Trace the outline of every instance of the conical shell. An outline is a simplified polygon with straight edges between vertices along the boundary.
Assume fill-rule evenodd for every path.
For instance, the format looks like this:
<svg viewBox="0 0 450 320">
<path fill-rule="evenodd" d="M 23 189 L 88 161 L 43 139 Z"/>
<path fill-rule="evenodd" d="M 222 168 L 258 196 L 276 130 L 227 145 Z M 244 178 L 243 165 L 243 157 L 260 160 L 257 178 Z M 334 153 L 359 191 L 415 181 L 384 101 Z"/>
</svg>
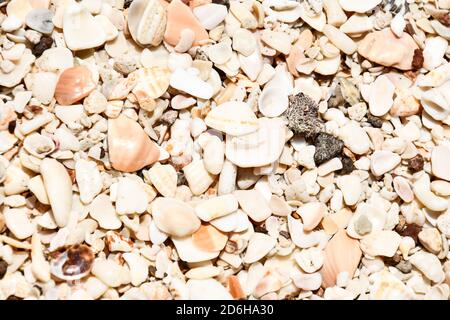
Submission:
<svg viewBox="0 0 450 320">
<path fill-rule="evenodd" d="M 114 169 L 124 172 L 133 172 L 138 170 L 157 161 L 160 153 L 158 148 L 154 142 L 150 139 L 140 125 L 133 120 L 121 114 L 117 119 L 109 119 L 108 124 L 108 143 L 110 162 Z"/>
</svg>

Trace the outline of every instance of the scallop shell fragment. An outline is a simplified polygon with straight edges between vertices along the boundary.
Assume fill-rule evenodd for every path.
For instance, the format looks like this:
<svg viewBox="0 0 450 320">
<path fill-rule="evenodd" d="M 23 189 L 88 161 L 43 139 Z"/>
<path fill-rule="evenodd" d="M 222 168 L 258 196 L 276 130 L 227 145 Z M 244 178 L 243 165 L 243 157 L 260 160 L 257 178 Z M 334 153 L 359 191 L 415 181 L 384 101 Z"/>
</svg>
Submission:
<svg viewBox="0 0 450 320">
<path fill-rule="evenodd" d="M 177 174 L 173 166 L 169 165 L 162 165 L 158 162 L 153 165 L 151 169 L 148 170 L 148 177 L 153 185 L 158 191 L 160 193 L 165 197 L 174 197 L 176 192 L 177 184 Z"/>
<path fill-rule="evenodd" d="M 163 1 L 157 0 L 134 0 L 131 4 L 128 10 L 128 14 L 127 18 L 129 31 L 134 41 L 141 45 L 148 45 L 157 46 L 162 42 L 167 21 L 167 17 L 166 8 L 167 4 Z"/>
<path fill-rule="evenodd" d="M 206 225 L 201 225 L 199 229 L 192 234 L 192 238 L 193 244 L 202 250 L 209 252 L 214 252 L 221 251 L 225 246 L 227 242 L 228 238 L 226 234 L 220 231 L 213 226 L 208 224 L 204 224 Z"/>
<path fill-rule="evenodd" d="M 231 102 L 226 102 L 216 107 L 209 112 L 205 119 L 205 123 L 210 127 L 234 136 L 240 136 L 255 132 L 258 128 L 257 117 L 246 103 L 242 102 L 233 101 Z"/>
<path fill-rule="evenodd" d="M 136 78 L 136 84 L 132 90 L 132 92 L 136 97 L 140 105 L 143 103 L 152 103 L 154 99 L 158 98 L 166 92 L 169 86 L 170 78 L 171 74 L 169 69 L 160 67 L 152 67 L 150 68 L 146 68 L 140 69 L 132 73 L 130 76 Z M 149 110 L 145 109 L 148 111 L 153 111 Z"/>
<path fill-rule="evenodd" d="M 188 183 L 189 187 L 194 195 L 199 195 L 206 191 L 209 187 L 214 181 L 214 176 L 209 173 L 206 169 L 202 160 L 195 160 L 183 168 L 184 175 Z"/>
<path fill-rule="evenodd" d="M 285 127 L 282 120 L 278 118 L 269 119 L 267 118 L 259 118 L 258 121 L 259 127 L 257 131 L 246 135 L 235 137 L 236 136 L 227 135 L 226 142 L 226 158 L 236 165 L 243 168 L 264 166 L 272 163 L 277 160 L 280 156 L 284 146 L 286 133 L 285 131 Z"/>
</svg>

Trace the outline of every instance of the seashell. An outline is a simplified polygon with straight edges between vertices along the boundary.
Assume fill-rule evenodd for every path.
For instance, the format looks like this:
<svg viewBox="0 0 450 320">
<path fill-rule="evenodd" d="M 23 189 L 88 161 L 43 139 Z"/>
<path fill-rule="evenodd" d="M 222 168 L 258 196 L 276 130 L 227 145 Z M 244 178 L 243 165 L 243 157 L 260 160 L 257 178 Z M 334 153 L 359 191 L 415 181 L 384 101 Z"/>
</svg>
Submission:
<svg viewBox="0 0 450 320">
<path fill-rule="evenodd" d="M 442 121 L 447 118 L 450 113 L 450 93 L 449 95 L 450 87 L 450 81 L 448 81 L 436 88 L 433 88 L 424 92 L 421 97 L 421 103 L 426 113 L 430 115 L 434 120 Z"/>
<path fill-rule="evenodd" d="M 436 283 L 443 281 L 445 277 L 441 264 L 438 257 L 431 253 L 421 251 L 415 253 L 411 256 L 409 260 L 411 264 L 424 274 L 426 278 Z"/>
<path fill-rule="evenodd" d="M 225 18 L 228 13 L 227 9 L 228 8 L 224 5 L 213 3 L 208 3 L 203 5 L 197 6 L 193 9 L 193 13 L 198 20 L 202 27 L 207 30 L 211 30 L 218 26 Z"/>
<path fill-rule="evenodd" d="M 33 133 L 27 136 L 24 140 L 23 145 L 25 149 L 32 155 L 38 158 L 42 159 L 54 151 L 56 147 L 54 141 L 50 138 L 37 133 Z"/>
<path fill-rule="evenodd" d="M 180 110 L 188 108 L 196 104 L 197 101 L 194 98 L 178 94 L 171 99 L 171 107 L 175 110 Z"/>
<path fill-rule="evenodd" d="M 63 28 L 64 38 L 68 48 L 74 51 L 98 47 L 104 44 L 106 40 L 106 35 L 101 25 L 91 14 L 85 6 L 73 2 L 65 8 L 63 20 Z"/>
<path fill-rule="evenodd" d="M 428 73 L 424 76 L 417 79 L 417 85 L 421 87 L 438 87 L 442 85 L 449 80 L 450 80 L 450 63 L 444 63 L 444 64 L 436 68 Z"/>
<path fill-rule="evenodd" d="M 16 16 L 22 23 L 25 22 L 25 19 L 27 15 L 33 8 L 29 0 L 11 0 L 6 6 L 6 12 L 8 16 Z"/>
<path fill-rule="evenodd" d="M 324 251 L 325 255 L 324 265 L 320 271 L 323 278 L 323 282 L 322 284 L 325 288 L 334 286 L 336 283 L 336 278 L 339 273 L 343 272 L 347 272 L 351 278 L 352 278 L 359 264 L 362 254 L 360 247 L 359 249 L 358 241 L 348 237 L 345 230 L 339 230 L 328 243 Z"/>
<path fill-rule="evenodd" d="M 59 104 L 66 106 L 71 105 L 89 95 L 89 93 L 95 89 L 96 85 L 92 78 L 91 73 L 89 69 L 83 66 L 78 66 L 76 67 L 68 68 L 64 70 L 60 76 L 56 85 L 55 94 L 55 98 Z"/>
<path fill-rule="evenodd" d="M 369 18 L 369 17 L 365 15 L 354 14 L 346 21 L 340 26 L 340 30 L 346 34 L 355 35 L 361 34 L 372 30 L 373 28 L 373 20 Z"/>
<path fill-rule="evenodd" d="M 257 47 L 257 43 L 255 38 L 253 34 L 249 30 L 240 28 L 235 32 L 234 32 L 232 36 L 233 38 L 233 50 L 234 50 L 247 57 L 251 55 L 255 51 Z"/>
<path fill-rule="evenodd" d="M 423 55 L 424 59 L 423 67 L 430 71 L 436 68 L 441 65 L 444 60 L 444 56 L 447 48 L 448 41 L 438 36 L 435 37 L 429 38 L 425 40 L 425 47 L 423 51 Z"/>
<path fill-rule="evenodd" d="M 108 230 L 115 230 L 120 228 L 122 224 L 121 220 L 119 218 L 116 213 L 115 209 L 110 199 L 110 197 L 104 194 L 100 194 L 94 198 L 89 207 L 89 213 L 92 218 L 96 220 L 101 228 Z"/>
<path fill-rule="evenodd" d="M 186 262 L 199 262 L 204 261 L 211 260 L 215 258 L 219 255 L 220 251 L 213 252 L 201 250 L 201 248 L 195 245 L 191 236 L 187 236 L 185 237 L 171 237 L 172 241 L 176 249 L 180 259 Z"/>
<path fill-rule="evenodd" d="M 433 175 L 441 179 L 448 181 L 450 181 L 450 169 L 447 162 L 450 157 L 450 148 L 444 145 L 440 145 L 433 148 L 431 155 L 431 159 L 432 171 Z"/>
<path fill-rule="evenodd" d="M 162 41 L 167 21 L 167 15 L 166 10 L 167 2 L 156 0 L 134 0 L 131 4 L 128 10 L 127 20 L 128 24 L 128 28 L 133 39 L 137 44 L 146 45 L 158 46 Z"/>
<path fill-rule="evenodd" d="M 145 102 L 149 100 L 153 101 L 163 95 L 167 90 L 169 86 L 170 79 L 171 73 L 169 69 L 160 67 L 153 67 L 147 68 L 140 69 L 134 72 L 129 76 L 136 77 L 136 84 L 132 91 L 138 100 L 140 105 Z M 146 111 L 152 111 L 151 109 Z"/>
<path fill-rule="evenodd" d="M 97 162 L 80 159 L 75 163 L 75 173 L 76 179 L 78 186 L 80 195 L 80 199 L 82 203 L 87 204 L 91 203 L 94 198 L 102 191 L 103 185 L 103 181 L 96 163 Z"/>
<path fill-rule="evenodd" d="M 104 260 L 106 259 L 96 259 L 92 268 L 92 274 L 97 278 L 107 285 L 112 288 L 127 284 L 131 281 L 130 273 L 129 269 L 125 266 L 120 264 L 112 259 Z"/>
<path fill-rule="evenodd" d="M 387 28 L 380 31 L 377 31 L 367 34 L 364 39 L 358 43 L 358 53 L 365 58 L 373 62 L 389 67 L 393 67 L 402 70 L 411 70 L 414 52 L 418 47 L 412 37 L 408 33 L 403 33 L 402 37 L 397 38 L 390 28 Z"/>
<path fill-rule="evenodd" d="M 361 249 L 365 254 L 373 257 L 380 256 L 392 257 L 396 252 L 400 244 L 402 238 L 399 234 L 394 231 L 384 230 L 374 232 L 363 238 L 360 242 Z"/>
<path fill-rule="evenodd" d="M 227 159 L 236 165 L 243 168 L 264 166 L 275 162 L 280 156 L 284 146 L 286 133 L 284 124 L 282 120 L 278 118 L 269 119 L 267 118 L 259 118 L 258 121 L 259 127 L 257 131 L 249 134 L 237 137 L 227 135 L 226 140 L 226 150 L 225 152 Z"/>
<path fill-rule="evenodd" d="M 274 293 L 281 289 L 281 288 L 283 284 L 278 273 L 276 272 L 270 271 L 265 274 L 265 275 L 258 283 L 253 292 L 253 296 L 256 298 L 261 298 L 265 295 L 267 295 L 271 293 Z"/>
<path fill-rule="evenodd" d="M 140 285 L 148 279 L 149 273 L 149 264 L 147 260 L 142 256 L 137 253 L 129 252 L 123 254 L 123 258 L 127 264 L 130 270 L 130 276 L 131 284 L 136 287 Z"/>
<path fill-rule="evenodd" d="M 81 279 L 85 277 L 90 274 L 92 268 L 94 263 L 94 254 L 88 246 L 83 244 L 79 245 L 78 244 L 68 248 L 68 249 L 63 252 L 59 252 L 50 262 L 50 273 L 59 279 L 66 281 L 72 281 Z"/>
<path fill-rule="evenodd" d="M 261 3 L 267 16 L 273 17 L 279 21 L 284 22 L 291 23 L 297 21 L 300 17 L 302 13 L 302 8 L 299 2 L 295 1 L 283 0 L 265 0 Z"/>
<path fill-rule="evenodd" d="M 111 194 L 111 197 L 115 199 L 116 203 L 116 212 L 121 215 L 126 214 L 142 213 L 146 211 L 149 203 L 156 195 L 151 188 L 150 193 L 147 187 L 150 187 L 145 184 L 139 179 L 133 179 L 129 177 L 120 177 L 114 197 Z"/>
<path fill-rule="evenodd" d="M 236 198 L 244 212 L 254 221 L 259 222 L 266 220 L 271 214 L 271 211 L 269 207 L 267 202 L 259 191 L 255 190 L 237 190 L 233 193 Z"/>
<path fill-rule="evenodd" d="M 35 196 L 40 203 L 48 205 L 50 204 L 45 188 L 43 180 L 41 175 L 37 175 L 29 180 L 28 183 L 28 187 L 29 189 Z"/>
<path fill-rule="evenodd" d="M 272 31 L 268 29 L 264 29 L 262 32 L 261 36 L 261 40 L 269 46 L 274 49 L 286 55 L 288 55 L 291 50 L 292 44 L 291 46 L 291 41 L 290 36 L 286 33 L 284 32 Z"/>
<path fill-rule="evenodd" d="M 377 6 L 383 1 L 381 0 L 368 0 L 364 1 L 346 0 L 339 0 L 339 3 L 342 8 L 343 9 L 348 12 L 352 12 L 363 13 L 367 12 L 371 10 Z"/>
<path fill-rule="evenodd" d="M 52 20 L 53 14 L 50 10 L 43 8 L 37 8 L 31 10 L 26 17 L 26 23 L 28 27 L 41 33 L 46 34 L 51 34 L 53 30 L 54 26 Z"/>
<path fill-rule="evenodd" d="M 233 298 L 226 288 L 218 281 L 214 279 L 209 279 L 199 280 L 191 279 L 187 281 L 187 286 L 189 290 L 189 298 L 193 300 L 232 300 Z"/>
<path fill-rule="evenodd" d="M 31 69 L 31 65 L 32 65 L 36 58 L 29 49 L 25 49 L 24 52 L 20 58 L 15 64 L 14 68 L 10 73 L 5 73 L 0 68 L 0 86 L 3 86 L 9 88 L 13 87 L 20 83 L 25 76 L 25 75 L 29 73 Z"/>
<path fill-rule="evenodd" d="M 236 232 L 240 232 L 241 228 L 247 229 L 248 223 L 248 217 L 246 213 L 241 210 L 236 210 L 236 211 L 221 217 L 211 220 L 210 223 L 219 230 L 225 232 L 229 232 L 233 231 Z"/>
<path fill-rule="evenodd" d="M 231 101 L 230 102 L 226 102 L 212 109 L 205 118 L 206 125 L 215 129 L 226 133 L 227 134 L 235 136 L 240 136 L 255 132 L 258 128 L 257 117 L 245 102 Z"/>
<path fill-rule="evenodd" d="M 261 233 L 254 233 L 251 237 L 248 244 L 247 249 L 243 258 L 243 263 L 250 264 L 258 261 L 265 257 L 275 246 L 277 242 L 275 238 L 271 237 L 268 235 Z"/>
<path fill-rule="evenodd" d="M 234 195 L 230 194 L 212 198 L 204 201 L 198 204 L 195 208 L 195 212 L 200 219 L 207 222 L 230 214 L 238 209 L 238 203 Z"/>
<path fill-rule="evenodd" d="M 197 76 L 181 68 L 177 68 L 172 74 L 170 80 L 170 85 L 171 87 L 189 94 L 195 97 L 203 99 L 210 99 L 213 95 L 213 90 L 212 86 L 208 83 L 202 80 Z"/>
<path fill-rule="evenodd" d="M 253 52 L 253 53 L 248 56 L 245 56 L 241 54 L 238 54 L 238 59 L 242 70 L 245 74 L 250 80 L 255 81 L 258 77 L 262 70 L 264 65 L 261 53 L 259 47 L 257 46 Z"/>
<path fill-rule="evenodd" d="M 288 205 L 284 199 L 275 195 L 271 195 L 271 196 L 270 200 L 268 204 L 273 214 L 277 216 L 285 216 L 289 215 L 292 211 L 292 208 Z"/>
<path fill-rule="evenodd" d="M 371 84 L 370 89 L 369 101 L 368 101 L 370 113 L 375 116 L 382 116 L 388 112 L 391 108 L 393 104 L 393 97 L 395 90 L 394 84 L 390 81 L 388 77 L 384 75 L 381 75 Z"/>
<path fill-rule="evenodd" d="M 233 297 L 235 300 L 244 299 L 245 299 L 247 295 L 245 293 L 242 287 L 238 277 L 234 275 L 230 275 L 227 279 L 227 286 L 230 293 Z"/>
<path fill-rule="evenodd" d="M 52 210 L 55 221 L 59 227 L 64 227 L 68 224 L 71 210 L 72 210 L 72 181 L 67 171 L 63 165 L 55 159 L 46 158 L 41 161 L 40 169 L 46 191 Z"/>
<path fill-rule="evenodd" d="M 322 219 L 327 213 L 327 207 L 323 203 L 317 202 L 311 202 L 305 204 L 298 208 L 297 212 L 302 219 L 303 225 L 305 231 L 310 231 L 314 229 L 318 225 Z"/>
<path fill-rule="evenodd" d="M 374 283 L 370 288 L 370 298 L 376 300 L 413 300 L 416 298 L 414 293 L 412 289 L 404 284 L 404 283 L 391 273 L 387 270 L 383 270 L 380 274 L 377 274 L 377 277 Z"/>
<path fill-rule="evenodd" d="M 397 154 L 390 151 L 384 150 L 376 150 L 371 156 L 371 161 L 370 168 L 372 173 L 376 176 L 380 176 L 394 169 L 401 161 L 401 157 Z"/>
<path fill-rule="evenodd" d="M 171 198 L 157 198 L 152 203 L 152 213 L 156 226 L 163 232 L 176 237 L 184 237 L 193 234 L 200 226 L 200 221 L 196 215 L 194 209 L 187 204 L 179 200 Z"/>
<path fill-rule="evenodd" d="M 197 19 L 189 7 L 179 0 L 174 0 L 170 2 L 167 8 L 167 24 L 166 29 L 164 35 L 164 40 L 169 44 L 173 46 L 177 45 L 179 41 L 181 33 L 184 29 L 191 29 L 195 34 L 195 40 L 193 46 L 201 45 L 205 41 L 209 40 L 208 34 Z"/>
<path fill-rule="evenodd" d="M 101 14 L 99 14 L 94 17 L 94 18 L 98 24 L 99 25 L 101 26 L 104 32 L 105 36 L 105 41 L 111 41 L 115 39 L 118 35 L 118 31 L 114 24 L 111 22 L 109 18 Z"/>
<path fill-rule="evenodd" d="M 215 177 L 208 172 L 205 167 L 202 159 L 193 161 L 189 164 L 187 166 L 183 167 L 183 171 L 186 179 L 188 183 L 189 187 L 194 195 L 199 195 L 205 192 L 215 180 Z"/>
<path fill-rule="evenodd" d="M 294 283 L 297 288 L 308 291 L 314 291 L 320 288 L 322 281 L 322 277 L 320 273 L 316 272 L 317 273 L 309 274 L 296 274 L 293 278 Z"/>
<path fill-rule="evenodd" d="M 121 114 L 117 119 L 108 119 L 108 141 L 109 159 L 113 168 L 123 172 L 133 172 L 138 170 L 157 161 L 159 157 L 160 152 L 156 145 L 147 135 L 140 125 L 133 120 Z"/>
<path fill-rule="evenodd" d="M 264 88 L 261 93 L 259 97 L 258 104 L 259 110 L 264 116 L 269 117 L 277 117 L 287 110 L 289 103 L 288 95 L 278 88 L 274 86 L 267 88 L 269 89 Z"/>
<path fill-rule="evenodd" d="M 233 15 L 241 24 L 242 27 L 246 29 L 254 29 L 258 27 L 258 21 L 256 17 L 251 13 L 250 9 L 246 7 L 243 3 L 235 1 L 234 1 L 230 3 L 229 10 Z"/>
<path fill-rule="evenodd" d="M 206 144 L 203 149 L 203 159 L 205 167 L 211 174 L 219 174 L 222 170 L 224 162 L 224 158 L 225 148 L 224 143 L 220 139 L 215 136 L 211 136 L 208 140 Z"/>
<path fill-rule="evenodd" d="M 24 207 L 18 208 L 12 208 L 6 207 L 3 212 L 4 224 L 6 227 L 12 234 L 16 239 L 23 240 L 31 236 L 35 233 L 36 229 L 34 225 L 29 218 L 29 209 Z"/>
<path fill-rule="evenodd" d="M 193 244 L 199 248 L 204 251 L 211 252 L 221 251 L 225 246 L 228 240 L 228 238 L 226 234 L 220 231 L 213 226 L 209 224 L 202 224 L 199 229 L 192 234 L 192 240 Z"/>
<path fill-rule="evenodd" d="M 158 191 L 161 194 L 165 197 L 174 197 L 176 192 L 177 186 L 177 174 L 175 170 L 172 165 L 162 165 L 158 162 L 153 165 L 151 169 L 148 170 L 148 177 L 152 184 Z"/>
<path fill-rule="evenodd" d="M 408 180 L 400 176 L 398 176 L 393 179 L 393 186 L 395 191 L 402 200 L 407 203 L 412 202 L 414 199 L 414 194 L 408 181 Z"/>
</svg>

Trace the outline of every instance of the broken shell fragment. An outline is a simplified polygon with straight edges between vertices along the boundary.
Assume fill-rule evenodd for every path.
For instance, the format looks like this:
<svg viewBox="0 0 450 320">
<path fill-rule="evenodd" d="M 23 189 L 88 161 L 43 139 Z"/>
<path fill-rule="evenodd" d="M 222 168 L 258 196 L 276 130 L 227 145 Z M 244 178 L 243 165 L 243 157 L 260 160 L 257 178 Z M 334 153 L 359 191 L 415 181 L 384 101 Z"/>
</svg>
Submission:
<svg viewBox="0 0 450 320">
<path fill-rule="evenodd" d="M 51 260 L 50 265 L 50 273 L 59 279 L 66 281 L 72 281 L 81 279 L 87 276 L 90 272 L 93 266 L 94 258 L 94 254 L 91 249 L 87 246 L 82 244 L 83 245 L 75 245 L 69 248 L 63 252 L 58 252 L 55 258 Z"/>
<path fill-rule="evenodd" d="M 135 121 L 121 114 L 117 119 L 108 119 L 108 146 L 110 161 L 114 169 L 125 172 L 133 172 L 138 170 L 157 161 L 159 157 L 160 152 L 156 145 L 148 136 L 139 124 Z"/>
<path fill-rule="evenodd" d="M 55 93 L 55 97 L 58 103 L 65 106 L 70 105 L 74 103 L 79 101 L 85 97 L 89 95 L 89 93 L 95 89 L 95 83 L 92 78 L 92 75 L 89 69 L 83 66 L 76 66 L 78 67 L 66 68 L 60 76 L 56 85 Z"/>
<path fill-rule="evenodd" d="M 228 238 L 226 234 L 220 231 L 213 226 L 208 224 L 205 225 L 201 225 L 192 235 L 193 244 L 202 250 L 210 252 L 214 252 L 221 251 L 225 246 L 227 242 Z"/>
<path fill-rule="evenodd" d="M 211 110 L 206 117 L 205 120 L 206 125 L 215 129 L 234 136 L 240 136 L 255 132 L 258 128 L 258 124 L 256 116 L 247 104 L 242 102 L 226 102 Z"/>
</svg>

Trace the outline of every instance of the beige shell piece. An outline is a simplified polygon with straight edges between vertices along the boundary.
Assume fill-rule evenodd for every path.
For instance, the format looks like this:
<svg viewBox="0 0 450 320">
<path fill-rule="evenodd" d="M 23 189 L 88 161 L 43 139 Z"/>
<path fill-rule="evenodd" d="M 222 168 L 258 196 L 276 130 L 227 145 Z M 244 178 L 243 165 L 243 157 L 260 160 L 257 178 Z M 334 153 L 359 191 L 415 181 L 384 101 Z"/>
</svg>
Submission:
<svg viewBox="0 0 450 320">
<path fill-rule="evenodd" d="M 205 168 L 203 160 L 199 159 L 201 160 L 196 160 L 192 162 L 183 168 L 184 175 L 188 183 L 189 187 L 194 195 L 199 195 L 205 192 L 214 181 L 216 176 L 210 174 Z"/>
<path fill-rule="evenodd" d="M 358 241 L 347 236 L 345 230 L 341 229 L 333 237 L 328 243 L 325 249 L 325 258 L 323 266 L 320 272 L 323 278 L 322 286 L 326 288 L 336 285 L 336 278 L 338 274 L 344 271 L 348 272 L 349 276 L 352 278 L 359 264 L 362 255 L 362 251 L 359 247 Z"/>
<path fill-rule="evenodd" d="M 277 160 L 281 154 L 284 146 L 286 133 L 284 125 L 281 119 L 277 118 L 267 119 L 269 118 L 259 118 L 258 121 L 259 125 L 259 129 L 255 132 L 243 136 L 235 137 L 227 134 L 226 143 L 226 158 L 236 165 L 243 168 L 254 167 L 258 167 L 270 164 Z"/>
<path fill-rule="evenodd" d="M 154 164 L 148 172 L 148 176 L 153 186 L 157 189 L 159 193 L 166 197 L 174 197 L 176 192 L 177 186 L 177 174 L 175 170 L 172 165 L 169 164 L 165 165 L 161 165 L 159 162 Z"/>
<path fill-rule="evenodd" d="M 138 44 L 147 45 L 158 46 L 161 42 L 163 38 L 165 29 L 166 28 L 167 18 L 166 8 L 167 4 L 165 1 L 155 0 L 134 0 L 131 4 L 128 10 L 128 28 L 132 37 Z"/>
<path fill-rule="evenodd" d="M 159 157 L 160 151 L 156 145 L 148 136 L 139 124 L 135 121 L 121 114 L 117 119 L 109 119 L 108 124 L 108 144 L 110 161 L 114 169 L 125 172 L 133 172 L 138 170 L 157 161 Z"/>
<path fill-rule="evenodd" d="M 132 91 L 136 97 L 140 104 L 145 103 L 149 100 L 153 101 L 153 100 L 158 98 L 166 92 L 169 86 L 170 78 L 171 74 L 169 69 L 161 67 L 152 67 L 150 68 L 146 68 L 140 69 L 134 72 L 131 76 L 136 77 L 136 85 Z M 152 111 L 151 109 L 146 111 Z"/>
<path fill-rule="evenodd" d="M 42 159 L 46 156 L 54 151 L 56 147 L 54 141 L 49 137 L 37 133 L 33 133 L 26 137 L 23 143 L 24 148 L 32 155 L 38 158 Z"/>
<path fill-rule="evenodd" d="M 196 232 L 192 234 L 192 240 L 195 246 L 199 247 L 200 249 L 205 251 L 212 252 L 221 251 L 225 246 L 229 237 L 224 233 L 220 231 L 213 226 L 209 224 L 205 224 L 200 226 L 200 227 Z"/>
</svg>

